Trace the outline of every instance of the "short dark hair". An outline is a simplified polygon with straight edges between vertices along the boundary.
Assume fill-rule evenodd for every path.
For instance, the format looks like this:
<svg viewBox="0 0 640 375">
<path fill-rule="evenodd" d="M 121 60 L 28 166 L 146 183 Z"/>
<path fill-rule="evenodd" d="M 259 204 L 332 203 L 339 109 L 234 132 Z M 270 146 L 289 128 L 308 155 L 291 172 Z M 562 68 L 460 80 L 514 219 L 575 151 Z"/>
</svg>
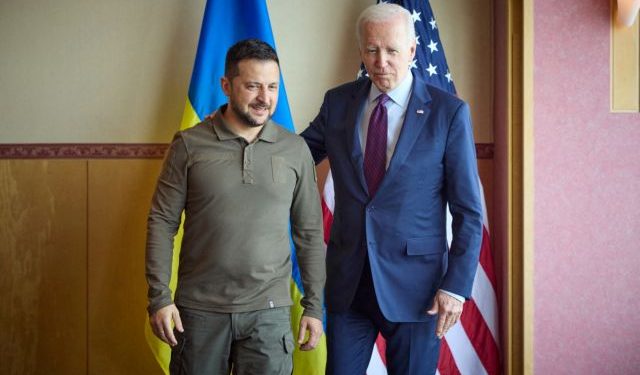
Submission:
<svg viewBox="0 0 640 375">
<path fill-rule="evenodd" d="M 274 49 L 270 45 L 259 39 L 247 39 L 236 43 L 227 51 L 225 62 L 225 77 L 230 79 L 238 75 L 239 73 L 238 63 L 243 60 L 254 59 L 264 61 L 275 61 L 279 65 L 279 59 Z"/>
</svg>

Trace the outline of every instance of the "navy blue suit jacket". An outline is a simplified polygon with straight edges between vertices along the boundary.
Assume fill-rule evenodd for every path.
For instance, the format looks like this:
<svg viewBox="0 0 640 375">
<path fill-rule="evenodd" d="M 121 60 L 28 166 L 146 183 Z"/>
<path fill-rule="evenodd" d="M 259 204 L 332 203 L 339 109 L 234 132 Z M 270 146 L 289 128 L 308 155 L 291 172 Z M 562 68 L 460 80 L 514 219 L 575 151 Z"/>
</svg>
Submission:
<svg viewBox="0 0 640 375">
<path fill-rule="evenodd" d="M 414 322 L 427 320 L 426 310 L 431 307 L 436 291 L 440 288 L 466 297 L 470 296 L 477 265 L 482 235 L 482 211 L 474 141 L 468 105 L 461 100 L 414 77 L 412 92 L 398 141 L 386 173 L 375 196 L 369 197 L 363 170 L 363 154 L 358 135 L 358 120 L 372 82 L 364 78 L 327 91 L 319 114 L 301 135 L 305 138 L 317 164 L 328 156 L 334 181 L 335 197 L 334 219 L 327 251 L 327 280 L 325 298 L 328 311 L 343 312 L 349 308 L 357 288 L 367 252 L 369 257 L 374 286 L 381 311 L 388 320 L 396 322 Z M 447 202 L 452 214 L 453 239 L 449 250 L 446 238 L 446 212 Z"/>
</svg>

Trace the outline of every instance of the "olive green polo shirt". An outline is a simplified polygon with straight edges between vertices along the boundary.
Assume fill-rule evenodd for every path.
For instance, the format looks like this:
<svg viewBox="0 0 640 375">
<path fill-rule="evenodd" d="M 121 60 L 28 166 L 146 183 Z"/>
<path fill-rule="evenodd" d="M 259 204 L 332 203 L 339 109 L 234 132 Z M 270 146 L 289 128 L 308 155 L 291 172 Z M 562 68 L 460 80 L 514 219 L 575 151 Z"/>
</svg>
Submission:
<svg viewBox="0 0 640 375">
<path fill-rule="evenodd" d="M 290 234 L 295 244 L 305 295 L 301 302 L 308 316 L 322 319 L 322 296 L 325 279 L 325 252 L 323 243 L 322 218 L 313 159 L 303 139 L 270 121 L 266 123 L 254 142 L 250 143 L 228 129 L 221 114 L 223 106 L 213 118 L 176 134 L 168 151 L 152 202 L 148 220 L 146 271 L 150 314 L 173 302 L 169 286 L 172 265 L 173 239 L 178 229 L 183 210 L 185 215 L 184 230 L 180 255 L 175 303 L 180 306 L 217 312 L 244 312 L 291 305 L 290 292 L 291 265 Z"/>
</svg>

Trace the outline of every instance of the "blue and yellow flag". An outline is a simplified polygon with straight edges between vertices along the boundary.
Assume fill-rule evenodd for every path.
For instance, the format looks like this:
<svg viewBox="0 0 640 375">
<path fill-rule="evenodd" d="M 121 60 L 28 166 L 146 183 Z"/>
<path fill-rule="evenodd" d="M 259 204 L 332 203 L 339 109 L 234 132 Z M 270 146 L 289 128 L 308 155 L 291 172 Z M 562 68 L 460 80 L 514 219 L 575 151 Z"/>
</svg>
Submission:
<svg viewBox="0 0 640 375">
<path fill-rule="evenodd" d="M 220 80 L 223 76 L 226 52 L 232 45 L 241 40 L 251 38 L 261 39 L 275 48 L 275 45 L 265 0 L 208 0 L 206 6 L 186 104 L 180 129 L 185 129 L 197 124 L 227 101 L 220 85 Z M 309 352 L 302 352 L 297 349 L 294 353 L 294 374 L 306 375 L 325 374 L 326 344 L 324 334 L 317 348 Z M 298 326 L 303 310 L 299 302 L 302 296 L 302 286 L 294 249 L 292 244 L 292 279 L 291 296 L 294 303 L 291 309 L 292 325 L 295 339 L 298 334 Z M 283 79 L 281 75 L 280 79 L 279 100 L 273 120 L 292 132 L 294 129 Z M 155 337 L 147 323 L 145 334 L 150 347 L 165 373 L 169 374 L 170 347 Z M 182 239 L 182 225 L 174 240 L 173 269 L 170 287 L 175 292 L 177 274 L 178 256 Z"/>
</svg>

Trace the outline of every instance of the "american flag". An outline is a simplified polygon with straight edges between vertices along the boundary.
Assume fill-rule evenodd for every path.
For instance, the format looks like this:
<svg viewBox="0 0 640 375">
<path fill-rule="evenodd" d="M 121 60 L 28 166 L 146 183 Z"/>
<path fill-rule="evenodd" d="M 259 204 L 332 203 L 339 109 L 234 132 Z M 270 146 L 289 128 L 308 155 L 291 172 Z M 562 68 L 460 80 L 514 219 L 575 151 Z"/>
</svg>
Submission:
<svg viewBox="0 0 640 375">
<path fill-rule="evenodd" d="M 483 237 L 478 268 L 475 276 L 471 300 L 465 302 L 460 322 L 450 329 L 443 339 L 437 373 L 443 375 L 464 374 L 462 375 L 500 374 L 498 335 L 498 313 L 496 293 L 496 281 L 490 245 L 486 207 L 483 194 L 482 198 L 484 217 Z M 412 16 L 416 32 L 417 49 L 415 58 L 411 65 L 412 73 L 429 83 L 451 93 L 456 93 L 451 73 L 447 64 L 436 21 L 428 0 L 403 0 L 401 1 L 384 1 L 398 4 L 408 9 Z M 324 221 L 325 239 L 327 241 L 333 217 L 334 201 L 333 181 L 330 172 L 323 187 L 322 202 Z M 369 366 L 367 370 L 368 375 L 386 375 L 385 342 L 380 335 L 376 341 Z M 362 66 L 357 76 L 361 76 L 367 73 Z M 450 225 L 448 231 L 448 240 L 451 241 Z"/>
</svg>

